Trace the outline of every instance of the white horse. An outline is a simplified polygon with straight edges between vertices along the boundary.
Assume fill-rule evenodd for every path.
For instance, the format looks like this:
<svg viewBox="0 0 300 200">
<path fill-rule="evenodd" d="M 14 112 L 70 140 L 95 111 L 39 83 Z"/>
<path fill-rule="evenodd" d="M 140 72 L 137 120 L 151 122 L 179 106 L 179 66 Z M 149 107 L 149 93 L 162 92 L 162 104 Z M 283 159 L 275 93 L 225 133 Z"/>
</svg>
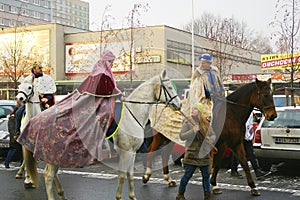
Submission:
<svg viewBox="0 0 300 200">
<path fill-rule="evenodd" d="M 26 113 L 23 119 L 22 120 L 20 129 L 21 133 L 22 131 L 26 126 L 30 120 L 32 118 L 38 114 L 41 113 L 41 109 L 40 102 L 38 94 L 37 87 L 33 87 L 32 83 L 27 83 L 27 82 L 19 85 L 19 89 L 16 98 L 18 100 L 25 104 L 25 109 Z M 25 188 L 29 188 L 33 187 L 31 179 L 29 175 L 26 170 L 25 175 L 24 186 Z M 25 166 L 25 162 L 23 159 L 23 162 L 21 166 L 16 175 L 16 179 L 21 179 L 23 175 L 23 173 Z M 23 147 L 23 151 L 24 153 L 24 149 Z"/>
<path fill-rule="evenodd" d="M 174 108 L 179 109 L 181 106 L 181 101 L 171 83 L 169 78 L 166 75 L 165 69 L 161 74 L 150 79 L 142 84 L 129 95 L 126 100 L 123 118 L 117 133 L 113 136 L 115 145 L 119 156 L 119 167 L 118 184 L 116 194 L 116 200 L 122 200 L 122 190 L 125 176 L 127 176 L 129 188 L 129 197 L 131 200 L 135 200 L 134 183 L 133 177 L 134 173 L 134 164 L 136 152 L 140 147 L 144 139 L 144 129 L 148 119 L 150 110 L 153 104 L 160 103 L 164 103 Z M 53 180 L 60 200 L 65 200 L 64 192 L 57 178 L 57 174 L 59 166 L 52 165 L 47 163 L 44 173 L 45 183 L 47 192 L 48 200 L 53 200 L 55 199 L 52 187 Z M 38 186 L 39 180 L 36 168 L 34 170 L 35 164 L 33 164 L 32 154 L 27 153 L 24 158 L 26 161 L 26 167 L 32 178 L 35 185 Z M 30 158 L 26 156 L 32 156 Z"/>
</svg>

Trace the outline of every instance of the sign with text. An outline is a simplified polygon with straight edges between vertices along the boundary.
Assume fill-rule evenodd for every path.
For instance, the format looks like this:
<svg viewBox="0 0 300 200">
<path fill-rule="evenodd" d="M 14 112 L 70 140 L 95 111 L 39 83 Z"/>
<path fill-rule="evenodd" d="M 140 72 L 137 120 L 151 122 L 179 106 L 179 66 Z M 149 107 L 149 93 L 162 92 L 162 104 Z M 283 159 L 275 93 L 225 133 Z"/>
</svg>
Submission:
<svg viewBox="0 0 300 200">
<path fill-rule="evenodd" d="M 65 63 L 66 68 L 65 69 L 66 75 L 70 76 L 75 75 L 82 74 L 86 74 L 90 73 L 94 65 L 100 58 L 100 54 L 101 44 L 99 43 L 74 43 L 70 44 L 66 44 L 65 47 L 66 52 Z M 105 48 L 113 52 L 116 57 L 112 69 L 113 73 L 127 73 L 130 69 L 130 58 L 128 54 L 121 49 L 129 49 L 128 42 L 115 42 L 117 43 L 112 43 Z"/>
<path fill-rule="evenodd" d="M 269 54 L 261 55 L 261 69 L 264 70 L 268 70 L 285 69 L 290 68 L 292 63 L 299 65 L 300 63 L 300 53 L 295 53 L 293 56 L 293 58 L 291 54 Z"/>
</svg>

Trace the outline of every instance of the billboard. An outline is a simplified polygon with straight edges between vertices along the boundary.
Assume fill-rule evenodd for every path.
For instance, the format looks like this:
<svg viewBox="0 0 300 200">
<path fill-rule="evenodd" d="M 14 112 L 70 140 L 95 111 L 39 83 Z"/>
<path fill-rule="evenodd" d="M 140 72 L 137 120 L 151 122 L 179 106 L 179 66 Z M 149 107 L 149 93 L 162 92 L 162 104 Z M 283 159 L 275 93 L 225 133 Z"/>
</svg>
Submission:
<svg viewBox="0 0 300 200">
<path fill-rule="evenodd" d="M 292 60 L 294 64 L 300 64 L 300 53 L 294 53 L 293 59 L 291 54 L 269 54 L 261 55 L 261 69 L 264 70 L 271 70 L 286 69 L 291 67 Z"/>
<path fill-rule="evenodd" d="M 101 44 L 99 43 L 70 43 L 65 45 L 66 56 L 65 59 L 65 72 L 67 76 L 71 76 L 75 75 L 84 74 L 91 72 L 94 65 L 100 58 L 100 54 Z M 116 57 L 115 61 L 112 68 L 113 73 L 126 73 L 130 71 L 130 57 L 128 53 L 130 48 L 129 47 L 129 41 L 124 41 L 126 42 L 121 42 L 109 43 L 109 45 L 106 45 L 105 49 L 112 51 Z M 134 71 L 134 65 L 133 68 Z"/>
<path fill-rule="evenodd" d="M 13 66 L 18 68 L 16 70 L 17 74 L 22 73 L 30 73 L 30 66 L 33 62 L 37 61 L 41 62 L 45 70 L 49 73 L 50 69 L 50 65 L 49 54 L 50 50 L 49 34 L 49 30 L 31 31 L 27 31 L 12 33 L 8 33 L 0 34 L 0 58 L 1 56 L 0 65 L 0 72 L 3 76 L 4 72 L 9 70 L 4 68 L 10 66 L 12 69 L 8 71 L 14 72 Z M 17 67 L 14 61 L 18 61 Z M 5 64 L 2 62 L 6 62 Z"/>
</svg>

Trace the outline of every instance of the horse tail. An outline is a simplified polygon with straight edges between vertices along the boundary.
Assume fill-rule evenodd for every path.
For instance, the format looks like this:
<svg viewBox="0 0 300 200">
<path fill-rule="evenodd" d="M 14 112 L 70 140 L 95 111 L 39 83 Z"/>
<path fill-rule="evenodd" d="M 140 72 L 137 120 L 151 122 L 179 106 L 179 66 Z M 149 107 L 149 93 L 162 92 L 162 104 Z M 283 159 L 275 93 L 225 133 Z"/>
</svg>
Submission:
<svg viewBox="0 0 300 200">
<path fill-rule="evenodd" d="M 26 169 L 33 183 L 36 187 L 38 187 L 40 183 L 40 180 L 39 175 L 37 169 L 37 163 L 35 158 L 34 160 L 33 153 L 28 150 L 24 147 L 23 148 L 24 160 Z"/>
</svg>

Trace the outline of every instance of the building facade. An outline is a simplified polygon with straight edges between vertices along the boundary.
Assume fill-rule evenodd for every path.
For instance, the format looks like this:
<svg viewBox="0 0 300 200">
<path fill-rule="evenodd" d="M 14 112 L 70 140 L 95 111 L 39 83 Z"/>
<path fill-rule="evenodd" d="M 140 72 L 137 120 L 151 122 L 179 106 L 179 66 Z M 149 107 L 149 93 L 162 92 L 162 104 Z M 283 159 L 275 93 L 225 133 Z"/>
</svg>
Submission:
<svg viewBox="0 0 300 200">
<path fill-rule="evenodd" d="M 44 24 L 52 22 L 60 24 L 74 27 L 86 30 L 89 30 L 89 3 L 78 0 L 8 0 L 0 0 L 0 27 L 6 27 L 25 26 L 37 24 Z"/>
<path fill-rule="evenodd" d="M 186 80 L 184 83 L 186 88 L 192 73 L 192 54 L 191 33 L 167 26 L 152 26 L 133 29 L 118 29 L 116 30 L 91 32 L 58 24 L 45 24 L 14 28 L 6 28 L 0 31 L 0 43 L 4 43 L 14 39 L 16 34 L 22 35 L 24 44 L 23 46 L 22 55 L 26 57 L 26 64 L 30 66 L 32 62 L 38 60 L 42 62 L 47 72 L 55 79 L 58 85 L 74 85 L 82 81 L 88 74 L 94 65 L 100 57 L 101 52 L 105 49 L 111 50 L 117 57 L 113 67 L 113 71 L 118 82 L 131 82 L 138 83 L 160 73 L 163 69 L 167 69 L 170 78 L 177 80 Z M 211 53 L 213 56 L 213 64 L 221 68 L 221 73 L 224 84 L 238 84 L 253 81 L 256 77 L 271 76 L 272 71 L 260 70 L 260 53 L 249 51 L 229 45 L 221 44 L 216 45 L 215 42 L 203 37 L 195 35 L 194 39 L 195 49 L 195 68 L 199 65 L 198 56 L 202 53 Z M 2 83 L 9 82 L 8 78 L 5 75 L 3 61 L 11 59 L 10 56 L 4 48 L 5 45 L 1 45 L 0 52 L 0 78 Z M 27 75 L 23 72 L 23 76 Z"/>
<path fill-rule="evenodd" d="M 78 0 L 52 0 L 52 18 L 51 22 L 74 27 L 79 28 L 85 30 L 89 30 L 89 3 L 87 2 L 82 1 Z"/>
</svg>

